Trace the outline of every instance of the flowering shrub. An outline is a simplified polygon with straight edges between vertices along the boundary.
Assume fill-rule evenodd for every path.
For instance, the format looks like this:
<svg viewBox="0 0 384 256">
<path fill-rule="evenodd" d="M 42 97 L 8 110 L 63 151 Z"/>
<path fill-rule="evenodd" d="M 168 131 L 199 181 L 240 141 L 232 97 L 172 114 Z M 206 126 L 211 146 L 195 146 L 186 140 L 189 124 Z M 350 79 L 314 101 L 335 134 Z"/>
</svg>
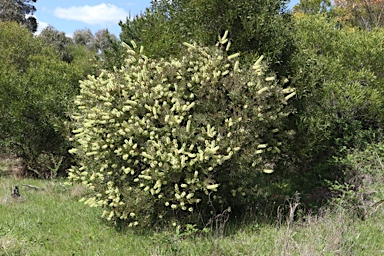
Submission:
<svg viewBox="0 0 384 256">
<path fill-rule="evenodd" d="M 69 151 L 78 158 L 78 166 L 74 166 L 69 173 L 69 180 L 80 181 L 96 192 L 84 201 L 91 206 L 101 206 L 104 210 L 103 216 L 110 220 L 122 219 L 127 221 L 130 226 L 149 225 L 162 220 L 169 223 L 188 222 L 197 223 L 216 214 L 216 206 L 229 207 L 232 199 L 241 196 L 236 191 L 248 181 L 238 182 L 246 171 L 255 173 L 272 172 L 273 156 L 280 152 L 284 133 L 279 130 L 282 119 L 289 113 L 285 109 L 286 101 L 295 94 L 294 89 L 282 87 L 273 76 L 266 76 L 261 57 L 250 70 L 240 68 L 237 54 L 227 56 L 226 52 L 219 49 L 225 44 L 228 51 L 229 45 L 225 35 L 214 49 L 188 44 L 182 57 L 156 60 L 147 58 L 143 52 L 143 48 L 138 49 L 134 43 L 132 48 L 126 45 L 128 54 L 125 64 L 114 72 L 102 72 L 99 77 L 93 77 L 81 82 L 81 92 L 75 102 L 77 109 L 72 118 L 74 148 Z"/>
</svg>

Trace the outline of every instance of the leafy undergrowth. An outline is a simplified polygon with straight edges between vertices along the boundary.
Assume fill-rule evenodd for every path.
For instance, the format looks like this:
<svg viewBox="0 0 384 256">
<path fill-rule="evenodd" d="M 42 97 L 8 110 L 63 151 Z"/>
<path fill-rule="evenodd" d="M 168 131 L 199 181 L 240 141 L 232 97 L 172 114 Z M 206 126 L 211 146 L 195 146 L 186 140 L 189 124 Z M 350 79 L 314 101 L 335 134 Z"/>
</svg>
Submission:
<svg viewBox="0 0 384 256">
<path fill-rule="evenodd" d="M 251 222 L 238 228 L 228 228 L 223 236 L 217 236 L 218 232 L 212 231 L 205 233 L 196 232 L 193 228 L 188 232 L 178 233 L 173 230 L 156 233 L 149 231 L 118 230 L 101 220 L 99 209 L 86 206 L 77 201 L 88 192 L 81 185 L 65 186 L 58 180 L 45 181 L 47 180 L 21 179 L 7 175 L 0 178 L 0 255 L 384 255 L 384 212 L 381 206 L 363 221 L 343 208 L 336 208 L 325 210 L 315 216 L 307 215 L 296 221 L 283 217 L 272 224 L 263 224 Z M 11 196 L 12 188 L 15 184 L 19 186 L 21 197 L 16 199 Z"/>
</svg>

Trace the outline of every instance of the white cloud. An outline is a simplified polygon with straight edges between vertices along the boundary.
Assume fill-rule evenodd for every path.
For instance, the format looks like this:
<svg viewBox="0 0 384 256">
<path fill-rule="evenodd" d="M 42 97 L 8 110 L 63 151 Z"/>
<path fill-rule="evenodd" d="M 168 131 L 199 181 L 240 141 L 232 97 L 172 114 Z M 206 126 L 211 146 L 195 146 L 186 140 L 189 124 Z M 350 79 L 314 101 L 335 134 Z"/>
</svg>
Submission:
<svg viewBox="0 0 384 256">
<path fill-rule="evenodd" d="M 109 23 L 117 23 L 121 20 L 125 20 L 129 13 L 123 9 L 111 4 L 102 3 L 98 5 L 92 6 L 87 5 L 83 6 L 75 6 L 68 8 L 63 8 L 59 7 L 55 9 L 54 13 L 56 17 L 64 19 L 78 21 L 83 22 L 90 25 L 105 25 Z"/>
<path fill-rule="evenodd" d="M 34 33 L 37 35 L 39 35 L 43 29 L 49 26 L 49 24 L 45 22 L 41 21 L 38 21 L 38 27 L 36 32 Z"/>
</svg>

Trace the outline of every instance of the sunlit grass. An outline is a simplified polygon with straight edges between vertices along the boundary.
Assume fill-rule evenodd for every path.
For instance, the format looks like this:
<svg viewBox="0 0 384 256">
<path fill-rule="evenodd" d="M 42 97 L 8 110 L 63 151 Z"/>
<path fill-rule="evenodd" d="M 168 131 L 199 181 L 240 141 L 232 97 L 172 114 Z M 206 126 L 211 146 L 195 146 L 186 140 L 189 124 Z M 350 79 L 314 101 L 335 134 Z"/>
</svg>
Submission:
<svg viewBox="0 0 384 256">
<path fill-rule="evenodd" d="M 328 209 L 317 215 L 305 215 L 305 221 L 292 222 L 284 218 L 271 224 L 265 224 L 248 221 L 246 225 L 228 229 L 225 236 L 216 236 L 217 232 L 211 232 L 207 234 L 193 234 L 188 236 L 178 235 L 172 230 L 156 233 L 151 230 L 145 231 L 119 230 L 100 219 L 100 209 L 88 207 L 77 201 L 88 191 L 80 185 L 68 186 L 63 186 L 60 180 L 49 181 L 29 179 L 20 179 L 7 175 L 3 175 L 0 180 L 0 255 L 384 255 L 384 214 L 382 208 L 364 221 L 352 216 L 347 210 L 340 208 Z M 12 186 L 19 185 L 21 197 L 16 199 L 11 196 Z M 37 189 L 25 185 L 39 187 Z"/>
</svg>

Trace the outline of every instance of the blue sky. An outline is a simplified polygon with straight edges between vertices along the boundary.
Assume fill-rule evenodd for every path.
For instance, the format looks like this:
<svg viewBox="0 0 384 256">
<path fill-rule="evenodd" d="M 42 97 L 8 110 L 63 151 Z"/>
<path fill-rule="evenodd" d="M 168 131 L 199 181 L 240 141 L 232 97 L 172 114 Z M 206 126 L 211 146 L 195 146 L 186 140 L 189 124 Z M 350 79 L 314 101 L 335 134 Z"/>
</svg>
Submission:
<svg viewBox="0 0 384 256">
<path fill-rule="evenodd" d="M 145 10 L 145 8 L 150 6 L 150 0 L 130 0 L 126 1 L 102 0 L 90 0 L 86 1 L 76 0 L 57 1 L 47 0 L 37 0 L 35 6 L 37 10 L 34 15 L 37 19 L 39 23 L 38 32 L 45 27 L 49 25 L 54 26 L 57 30 L 65 32 L 70 37 L 76 29 L 90 28 L 94 33 L 101 29 L 106 28 L 112 33 L 118 36 L 120 32 L 120 28 L 117 23 L 121 20 L 125 21 L 127 16 L 131 15 L 131 17 L 141 13 Z M 290 7 L 294 6 L 300 0 L 291 0 Z"/>
</svg>

